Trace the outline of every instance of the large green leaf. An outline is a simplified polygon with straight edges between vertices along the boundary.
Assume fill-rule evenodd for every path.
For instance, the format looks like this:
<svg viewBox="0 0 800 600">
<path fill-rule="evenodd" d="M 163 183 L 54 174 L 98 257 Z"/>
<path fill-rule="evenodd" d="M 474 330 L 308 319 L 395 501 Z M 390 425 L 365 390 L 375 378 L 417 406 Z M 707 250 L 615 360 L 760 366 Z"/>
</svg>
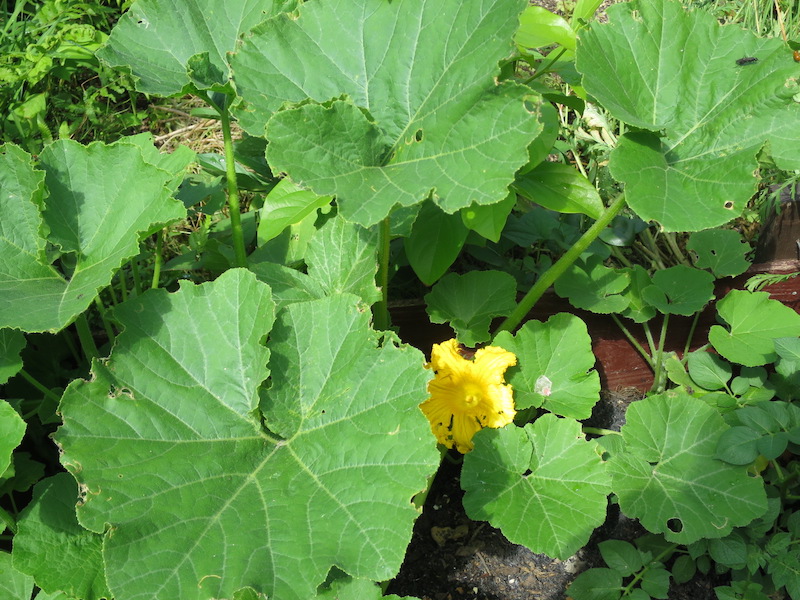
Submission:
<svg viewBox="0 0 800 600">
<path fill-rule="evenodd" d="M 240 35 L 268 17 L 284 10 L 290 10 L 297 4 L 296 0 L 228 0 L 224 2 L 212 0 L 137 0 L 120 20 L 112 32 L 105 47 L 98 52 L 99 56 L 114 66 L 128 66 L 137 79 L 136 86 L 140 91 L 161 96 L 170 96 L 188 92 L 195 88 L 201 89 L 224 85 L 228 80 L 227 52 L 233 51 Z"/>
<path fill-rule="evenodd" d="M 15 567 L 21 571 L 33 576 L 38 586 L 50 594 L 65 590 L 72 597 L 88 600 L 111 597 L 106 585 L 102 557 L 102 536 L 87 530 L 78 524 L 75 509 L 75 500 L 78 496 L 77 484 L 69 474 L 61 473 L 36 484 L 33 500 L 20 518 L 18 532 L 14 539 L 13 558 Z"/>
<path fill-rule="evenodd" d="M 85 146 L 69 140 L 60 140 L 45 148 L 39 158 L 49 198 L 42 202 L 42 174 L 34 168 L 28 155 L 15 147 L 7 147 L 4 161 L 0 163 L 0 212 L 0 327 L 13 327 L 32 332 L 57 331 L 65 326 L 91 304 L 99 290 L 109 284 L 116 269 L 127 259 L 137 254 L 140 235 L 186 215 L 182 204 L 170 198 L 193 154 L 185 149 L 170 155 L 160 155 L 147 136 L 138 136 L 107 145 L 98 142 Z M 63 253 L 74 257 L 75 268 L 67 278 L 54 268 L 45 254 L 46 242 L 57 245 Z"/>
<path fill-rule="evenodd" d="M 178 293 L 155 292 L 130 300 L 115 312 L 124 328 L 107 363 L 94 363 L 92 381 L 75 381 L 65 392 L 61 407 L 65 424 L 56 436 L 64 452 L 62 460 L 85 491 L 77 514 L 82 525 L 97 533 L 113 527 L 104 542 L 108 583 L 117 598 L 154 600 L 227 598 L 246 586 L 273 599 L 309 599 L 333 564 L 360 579 L 386 580 L 398 570 L 417 514 L 410 501 L 439 461 L 419 404 L 425 397 L 426 373 L 422 354 L 412 348 L 378 343 L 378 335 L 369 328 L 369 313 L 354 295 L 345 295 L 290 305 L 271 331 L 268 351 L 260 342 L 271 329 L 273 305 L 268 288 L 247 271 L 230 270 L 214 282 L 196 286 L 183 283 Z M 270 387 L 259 396 L 259 384 L 268 376 L 267 358 L 274 375 Z"/>
<path fill-rule="evenodd" d="M 598 372 L 591 370 L 595 363 L 595 357 L 591 348 L 591 341 L 585 323 L 578 317 L 565 312 L 553 316 L 544 323 L 531 319 L 513 336 L 508 332 L 502 332 L 496 336 L 494 343 L 516 354 L 519 364 L 509 369 L 507 377 L 514 389 L 516 408 L 543 407 L 553 413 L 578 419 L 589 418 L 592 408 L 599 400 L 600 385 Z"/>
<path fill-rule="evenodd" d="M 483 429 L 475 435 L 475 449 L 465 456 L 461 483 L 465 491 L 464 506 L 471 519 L 487 520 L 514 543 L 522 544 L 534 551 L 565 559 L 573 554 L 586 543 L 593 530 L 605 521 L 607 496 L 610 491 L 609 478 L 594 441 L 585 441 L 578 422 L 548 414 L 522 428 L 512 426 L 501 429 Z"/>
<path fill-rule="evenodd" d="M 610 168 L 615 177 L 626 183 L 626 198 L 630 206 L 645 220 L 655 219 L 669 231 L 694 231 L 719 225 L 741 214 L 757 185 L 753 173 L 758 165 L 755 157 L 766 141 L 773 155 L 784 169 L 800 167 L 800 105 L 793 99 L 799 91 L 797 67 L 787 46 L 779 38 L 763 39 L 738 27 L 721 27 L 710 13 L 698 10 L 687 13 L 673 0 L 646 0 L 615 5 L 608 10 L 609 24 L 592 24 L 580 37 L 577 53 L 577 69 L 583 73 L 583 85 L 612 115 L 644 131 L 625 134 L 612 154 Z M 742 65 L 736 63 L 743 56 L 755 57 L 759 61 Z"/>
<path fill-rule="evenodd" d="M 318 195 L 335 194 L 345 218 L 369 226 L 383 219 L 395 205 L 411 206 L 430 196 L 447 213 L 475 204 L 492 204 L 505 198 L 515 171 L 528 161 L 527 146 L 541 129 L 538 97 L 522 86 L 512 83 L 497 84 L 498 62 L 512 53 L 512 40 L 525 0 L 414 0 L 399 2 L 380 0 L 333 0 L 303 4 L 296 15 L 280 15 L 255 28 L 231 60 L 237 90 L 245 102 L 236 110 L 241 124 L 251 133 L 261 136 L 269 118 L 285 101 L 303 104 L 276 113 L 269 122 L 267 156 L 273 170 L 286 171 L 297 183 L 312 188 Z"/>
<path fill-rule="evenodd" d="M 709 332 L 709 340 L 717 352 L 729 360 L 747 366 L 763 365 L 774 361 L 777 357 L 774 340 L 791 336 L 800 336 L 800 316 L 794 311 L 776 300 L 772 300 L 767 292 L 751 292 L 740 290 L 732 290 L 716 305 L 720 318 L 730 326 L 729 330 L 719 325 L 712 326 Z"/>
<path fill-rule="evenodd" d="M 745 257 L 751 247 L 743 242 L 741 234 L 734 230 L 726 229 L 709 229 L 695 232 L 690 236 L 685 247 L 696 255 L 695 265 L 699 268 L 709 268 L 717 278 L 740 275 L 746 271 L 751 263 Z"/>
<path fill-rule="evenodd" d="M 715 458 L 717 445 L 721 435 L 729 428 L 718 412 L 703 401 L 681 392 L 653 396 L 630 404 L 626 414 L 626 422 L 621 431 L 626 444 L 624 452 L 614 454 L 610 460 L 613 490 L 618 495 L 621 510 L 630 517 L 639 519 L 650 532 L 664 534 L 667 540 L 688 545 L 700 538 L 724 538 L 734 527 L 743 526 L 763 514 L 767 507 L 763 481 L 749 476 L 745 467 L 733 466 Z"/>
<path fill-rule="evenodd" d="M 563 298 L 567 298 L 572 305 L 578 308 L 601 314 L 617 313 L 625 310 L 632 299 L 621 293 L 627 288 L 630 282 L 631 274 L 626 270 L 613 269 L 605 266 L 601 256 L 593 254 L 584 260 L 579 260 L 572 264 L 561 277 L 556 280 L 554 287 L 556 294 Z"/>
</svg>

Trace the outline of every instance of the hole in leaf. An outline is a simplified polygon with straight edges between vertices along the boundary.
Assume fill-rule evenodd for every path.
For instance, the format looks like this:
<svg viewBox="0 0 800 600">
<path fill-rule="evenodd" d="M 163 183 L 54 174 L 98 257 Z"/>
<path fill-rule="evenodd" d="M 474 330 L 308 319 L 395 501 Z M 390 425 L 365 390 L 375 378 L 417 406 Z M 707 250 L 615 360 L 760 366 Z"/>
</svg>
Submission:
<svg viewBox="0 0 800 600">
<path fill-rule="evenodd" d="M 419 129 L 415 132 L 414 137 L 417 142 L 421 142 L 423 139 L 423 129 Z"/>
<path fill-rule="evenodd" d="M 677 518 L 672 518 L 667 521 L 667 527 L 671 532 L 675 533 L 679 533 L 683 530 L 683 525 L 681 520 Z"/>
<path fill-rule="evenodd" d="M 729 201 L 731 200 L 724 202 L 724 208 L 729 210 L 733 209 L 734 205 L 733 201 Z"/>
<path fill-rule="evenodd" d="M 527 477 L 531 475 L 532 474 L 532 470 L 531 469 L 527 469 L 522 475 L 522 477 Z"/>
</svg>

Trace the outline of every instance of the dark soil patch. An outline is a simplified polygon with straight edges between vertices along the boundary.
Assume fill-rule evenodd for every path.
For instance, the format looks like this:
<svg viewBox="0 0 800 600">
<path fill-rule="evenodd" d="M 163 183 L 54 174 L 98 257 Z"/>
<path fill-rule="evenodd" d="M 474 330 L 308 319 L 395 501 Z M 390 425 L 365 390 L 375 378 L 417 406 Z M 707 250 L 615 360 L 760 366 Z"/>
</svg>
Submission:
<svg viewBox="0 0 800 600">
<path fill-rule="evenodd" d="M 420 517 L 415 524 L 412 539 L 400 571 L 386 592 L 403 596 L 412 596 L 425 600 L 562 600 L 568 599 L 567 587 L 581 571 L 594 567 L 605 567 L 596 546 L 599 542 L 608 539 L 634 540 L 646 532 L 637 522 L 620 515 L 616 505 L 610 505 L 606 523 L 596 530 L 588 544 L 574 556 L 564 561 L 533 553 L 525 547 L 510 543 L 499 530 L 484 522 L 473 521 L 467 517 L 462 505 L 463 492 L 459 485 L 461 468 L 460 455 L 455 452 L 444 460 L 433 483 Z M 605 393 L 588 424 L 618 430 L 623 422 L 624 409 L 636 396 L 629 393 Z M 670 600 L 717 600 L 712 588 L 726 584 L 726 578 L 700 576 L 681 586 L 671 584 Z"/>
</svg>

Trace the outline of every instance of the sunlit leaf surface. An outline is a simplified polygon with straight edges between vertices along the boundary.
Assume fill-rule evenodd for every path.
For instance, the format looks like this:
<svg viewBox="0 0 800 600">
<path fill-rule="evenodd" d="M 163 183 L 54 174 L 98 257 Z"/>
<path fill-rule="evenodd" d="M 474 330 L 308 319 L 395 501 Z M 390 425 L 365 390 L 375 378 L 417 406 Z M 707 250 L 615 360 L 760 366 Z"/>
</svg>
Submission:
<svg viewBox="0 0 800 600">
<path fill-rule="evenodd" d="M 612 456 L 610 460 L 613 488 L 619 499 L 620 507 L 627 516 L 639 519 L 649 531 L 664 534 L 668 541 L 689 544 L 701 538 L 720 538 L 728 534 L 734 527 L 743 526 L 763 514 L 767 507 L 762 480 L 749 476 L 745 466 L 733 466 L 715 458 L 718 439 L 728 428 L 719 412 L 702 400 L 690 396 L 683 391 L 649 397 L 631 404 L 626 413 L 627 423 L 621 429 L 626 444 L 625 451 Z"/>
<path fill-rule="evenodd" d="M 587 542 L 592 531 L 604 521 L 610 481 L 594 442 L 585 440 L 578 422 L 548 414 L 521 428 L 510 426 L 498 430 L 485 428 L 475 435 L 475 449 L 465 456 L 462 479 L 465 494 L 463 502 L 469 516 L 476 520 L 487 520 L 514 543 L 522 544 L 534 551 L 563 559 L 569 557 Z"/>
<path fill-rule="evenodd" d="M 241 124 L 252 134 L 262 135 L 269 119 L 267 157 L 273 170 L 288 172 L 293 180 L 321 194 L 336 194 L 343 216 L 366 226 L 382 220 L 394 205 L 410 206 L 430 196 L 448 213 L 473 204 L 491 204 L 504 200 L 515 171 L 527 161 L 527 146 L 540 131 L 538 98 L 526 88 L 512 83 L 497 84 L 498 61 L 512 54 L 511 38 L 518 25 L 518 16 L 526 4 L 523 0 L 417 0 L 398 2 L 379 0 L 334 0 L 304 4 L 295 15 L 280 15 L 253 29 L 231 60 L 237 91 L 245 101 L 236 111 Z M 284 102 L 303 103 L 274 115 Z"/>
<path fill-rule="evenodd" d="M 756 188 L 756 156 L 766 141 L 782 169 L 796 169 L 800 164 L 800 105 L 793 99 L 800 91 L 800 70 L 790 50 L 779 38 L 759 38 L 737 26 L 720 26 L 711 14 L 700 9 L 685 13 L 678 1 L 652 0 L 614 5 L 608 10 L 609 24 L 594 24 L 580 35 L 577 53 L 577 69 L 582 72 L 585 89 L 616 117 L 642 130 L 624 135 L 611 156 L 611 173 L 626 184 L 626 201 L 644 220 L 658 220 L 668 231 L 695 231 L 716 226 L 740 215 Z M 752 57 L 758 60 L 739 65 L 741 57 Z"/>
<path fill-rule="evenodd" d="M 559 415 L 580 419 L 589 418 L 592 408 L 599 401 L 600 385 L 598 373 L 592 369 L 596 360 L 591 348 L 591 340 L 585 324 L 579 317 L 566 313 L 561 313 L 553 316 L 544 323 L 533 319 L 526 322 L 514 336 L 507 332 L 502 332 L 496 336 L 494 343 L 516 354 L 519 364 L 508 371 L 508 380 L 513 386 L 517 408 L 540 407 Z"/>
<path fill-rule="evenodd" d="M 228 77 L 226 53 L 234 50 L 238 37 L 266 18 L 284 10 L 290 10 L 297 4 L 296 0 L 185 0 L 137 0 L 115 27 L 105 47 L 100 50 L 99 55 L 114 66 L 128 66 L 137 80 L 136 86 L 140 91 L 161 96 L 170 96 L 187 92 L 193 87 L 203 89 L 225 84 Z"/>
<path fill-rule="evenodd" d="M 66 390 L 61 407 L 65 424 L 56 437 L 64 450 L 63 461 L 84 490 L 78 520 L 92 531 L 103 532 L 108 522 L 114 528 L 103 544 L 109 585 L 117 598 L 158 600 L 222 598 L 248 585 L 269 598 L 311 599 L 333 564 L 355 577 L 383 581 L 398 571 L 417 513 L 410 501 L 438 464 L 439 455 L 418 404 L 425 398 L 426 373 L 422 354 L 412 348 L 378 344 L 378 335 L 369 328 L 369 310 L 353 295 L 342 295 L 287 306 L 270 332 L 274 304 L 268 287 L 244 270 L 233 270 L 202 286 L 184 284 L 177 293 L 148 293 L 123 305 L 116 313 L 125 328 L 106 364 L 95 363 L 93 381 L 77 381 Z M 267 359 L 272 375 L 270 388 L 259 394 L 259 383 L 268 376 Z M 270 331 L 269 350 L 260 343 Z"/>
</svg>

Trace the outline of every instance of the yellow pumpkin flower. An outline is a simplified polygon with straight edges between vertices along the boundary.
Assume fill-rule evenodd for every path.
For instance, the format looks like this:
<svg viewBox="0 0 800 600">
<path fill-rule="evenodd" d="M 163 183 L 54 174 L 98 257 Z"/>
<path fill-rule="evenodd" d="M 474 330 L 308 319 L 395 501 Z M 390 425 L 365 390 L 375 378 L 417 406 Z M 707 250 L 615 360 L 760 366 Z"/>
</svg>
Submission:
<svg viewBox="0 0 800 600">
<path fill-rule="evenodd" d="M 459 351 L 459 344 L 454 338 L 441 344 L 434 344 L 430 361 L 426 366 L 435 372 L 435 378 L 428 383 L 430 397 L 419 406 L 430 422 L 432 431 L 439 442 L 448 448 L 455 448 L 463 454 L 473 449 L 472 436 L 483 427 L 499 428 L 511 423 L 515 415 L 512 387 L 504 382 L 504 375 L 507 368 L 517 363 L 516 355 L 502 348 L 490 346 L 477 350 L 472 360 L 464 357 Z"/>
</svg>

